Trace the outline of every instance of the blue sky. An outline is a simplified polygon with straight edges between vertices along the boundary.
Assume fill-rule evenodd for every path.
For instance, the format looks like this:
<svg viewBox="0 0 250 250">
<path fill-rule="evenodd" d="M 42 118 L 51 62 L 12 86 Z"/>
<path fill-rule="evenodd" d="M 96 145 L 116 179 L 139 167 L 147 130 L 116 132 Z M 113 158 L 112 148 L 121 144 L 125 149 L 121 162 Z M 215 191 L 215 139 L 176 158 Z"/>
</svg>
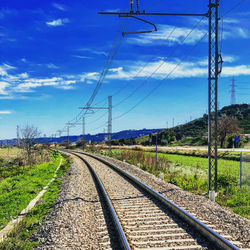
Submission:
<svg viewBox="0 0 250 250">
<path fill-rule="evenodd" d="M 98 81 L 120 26 L 127 31 L 144 30 L 152 27 L 134 20 L 119 18 L 115 16 L 98 15 L 97 11 L 126 11 L 129 1 L 97 1 L 64 0 L 46 1 L 28 0 L 24 1 L 10 0 L 1 0 L 0 5 L 0 139 L 12 138 L 16 136 L 16 126 L 35 125 L 44 134 L 49 136 L 59 130 L 64 128 L 66 123 L 78 115 L 80 107 L 87 103 Z M 118 36 L 119 42 L 115 48 L 119 47 L 93 105 L 107 106 L 108 96 L 113 94 L 113 132 L 125 129 L 157 128 L 170 127 L 174 117 L 175 125 L 199 117 L 207 111 L 207 55 L 208 51 L 207 36 L 207 19 L 194 17 L 153 17 L 146 18 L 157 25 L 158 32 L 146 34 L 126 35 L 123 39 L 120 32 Z M 245 0 L 236 8 L 223 17 L 222 52 L 224 61 L 223 70 L 219 80 L 219 107 L 230 105 L 230 84 L 234 75 L 236 82 L 236 103 L 249 103 L 250 61 L 250 20 L 250 0 Z M 140 9 L 155 12 L 181 12 L 206 13 L 208 1 L 193 0 L 189 1 L 179 0 L 174 1 L 140 0 Z M 86 133 L 101 133 L 106 126 L 107 116 L 106 111 L 99 111 L 86 117 Z M 221 0 L 220 12 L 222 16 L 241 0 L 225 1 Z M 116 118 L 125 113 L 151 92 L 153 92 L 139 105 L 121 118 Z M 71 134 L 81 134 L 81 125 L 69 129 Z M 187 40 L 183 41 L 188 34 Z"/>
</svg>

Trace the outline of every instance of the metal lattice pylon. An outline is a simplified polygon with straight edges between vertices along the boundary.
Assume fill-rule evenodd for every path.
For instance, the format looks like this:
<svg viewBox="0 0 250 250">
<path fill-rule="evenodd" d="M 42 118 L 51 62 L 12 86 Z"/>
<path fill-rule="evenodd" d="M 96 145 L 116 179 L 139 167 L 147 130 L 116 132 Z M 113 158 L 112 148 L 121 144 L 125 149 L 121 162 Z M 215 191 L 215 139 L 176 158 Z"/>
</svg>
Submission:
<svg viewBox="0 0 250 250">
<path fill-rule="evenodd" d="M 218 76 L 222 70 L 218 68 L 222 64 L 222 60 L 220 61 L 221 56 L 218 51 L 218 20 L 219 22 L 218 14 L 219 0 L 209 0 L 209 73 L 209 83 L 208 81 L 209 87 L 209 99 L 208 104 L 209 108 L 208 117 L 208 161 L 209 165 L 208 184 L 208 190 L 217 192 L 217 148 L 218 142 L 217 137 L 218 115 Z"/>
</svg>

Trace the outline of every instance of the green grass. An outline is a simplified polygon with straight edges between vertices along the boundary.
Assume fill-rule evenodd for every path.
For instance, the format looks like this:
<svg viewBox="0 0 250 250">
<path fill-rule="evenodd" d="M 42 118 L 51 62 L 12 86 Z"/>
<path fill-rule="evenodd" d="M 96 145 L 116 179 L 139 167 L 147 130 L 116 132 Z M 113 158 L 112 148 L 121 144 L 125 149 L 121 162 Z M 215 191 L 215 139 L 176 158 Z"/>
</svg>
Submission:
<svg viewBox="0 0 250 250">
<path fill-rule="evenodd" d="M 186 138 L 176 142 L 174 142 L 170 145 L 173 146 L 182 146 L 186 145 L 191 146 L 202 146 L 207 145 L 207 138 L 203 137 L 186 137 Z"/>
<path fill-rule="evenodd" d="M 136 165 L 139 163 L 141 168 L 146 171 L 154 174 L 157 176 L 164 172 L 164 180 L 180 187 L 185 190 L 198 194 L 204 195 L 207 191 L 208 187 L 208 162 L 207 158 L 195 156 L 190 156 L 161 153 L 158 154 L 158 164 L 156 169 L 155 164 L 155 153 L 151 152 L 147 152 L 116 149 L 118 150 L 112 150 L 112 154 L 111 156 L 120 160 L 125 160 L 131 164 Z M 220 204 L 228 207 L 236 213 L 246 217 L 250 219 L 250 185 L 243 186 L 243 188 L 239 188 L 239 161 L 219 159 L 218 162 L 218 191 L 217 202 Z M 104 154 L 108 154 L 107 150 Z"/>
<path fill-rule="evenodd" d="M 67 156 L 64 156 L 61 167 L 58 171 L 55 181 L 51 183 L 47 191 L 37 204 L 27 215 L 17 227 L 11 232 L 6 240 L 2 243 L 0 243 L 0 249 L 34 249 L 39 243 L 35 237 L 33 237 L 34 235 L 42 225 L 44 217 L 49 213 L 55 204 L 57 200 L 58 195 L 60 191 L 60 188 L 63 178 L 62 178 L 69 168 L 71 163 Z"/>
<path fill-rule="evenodd" d="M 29 203 L 42 189 L 49 181 L 53 176 L 56 169 L 60 161 L 60 155 L 54 153 L 51 157 L 52 161 L 45 163 L 25 168 L 25 166 L 17 175 L 3 179 L 0 183 L 0 229 L 4 227 L 7 223 L 24 209 Z"/>
</svg>

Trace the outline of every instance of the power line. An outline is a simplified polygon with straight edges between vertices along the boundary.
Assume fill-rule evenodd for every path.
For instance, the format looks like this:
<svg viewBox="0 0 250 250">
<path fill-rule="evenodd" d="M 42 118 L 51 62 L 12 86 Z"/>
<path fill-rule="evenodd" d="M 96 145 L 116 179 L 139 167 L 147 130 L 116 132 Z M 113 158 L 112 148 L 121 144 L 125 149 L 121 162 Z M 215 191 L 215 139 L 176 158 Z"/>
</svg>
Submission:
<svg viewBox="0 0 250 250">
<path fill-rule="evenodd" d="M 121 104 L 136 93 L 138 90 L 139 89 L 144 86 L 144 84 L 150 80 L 153 76 L 165 63 L 175 52 L 179 47 L 183 45 L 186 40 L 191 34 L 198 26 L 202 21 L 204 18 L 203 16 L 188 33 L 184 38 L 181 43 L 176 46 L 169 54 L 167 57 L 165 57 L 155 70 L 148 76 L 146 80 L 142 81 L 142 83 L 127 96 L 114 106 L 115 107 L 119 106 Z"/>
<path fill-rule="evenodd" d="M 162 66 L 165 62 L 165 61 L 169 59 L 169 57 L 173 55 L 176 50 L 181 46 L 183 45 L 186 40 L 190 35 L 198 26 L 202 21 L 204 18 L 203 16 L 197 23 L 190 31 L 180 44 L 177 45 L 169 54 L 163 61 L 163 62 L 159 64 L 156 70 L 145 80 L 134 90 L 126 97 L 120 101 L 120 102 L 113 106 L 113 107 L 117 107 L 118 106 L 128 99 L 137 92 L 137 90 L 144 86 L 144 83 L 148 81 Z M 133 78 L 140 74 L 145 67 L 150 63 L 148 61 L 133 77 Z M 98 118 L 91 122 L 91 124 L 99 120 L 107 114 L 105 113 Z M 174 27 L 167 37 L 167 39 L 173 34 L 176 29 L 176 27 Z M 159 50 L 158 49 L 157 54 L 160 50 L 160 47 Z M 120 92 L 121 90 L 117 91 Z M 153 55 L 152 59 L 154 57 Z M 124 89 L 123 87 L 122 91 Z"/>
<path fill-rule="evenodd" d="M 122 29 L 123 29 L 124 19 L 123 19 L 121 23 L 110 51 L 107 59 L 105 63 L 104 67 L 100 76 L 97 84 L 89 100 L 86 105 L 86 107 L 90 106 L 94 100 L 98 92 L 105 77 L 108 72 L 110 66 L 120 47 L 123 37 L 121 35 L 119 41 L 118 39 Z M 82 119 L 82 116 L 87 114 L 87 110 L 88 111 L 87 109 L 84 114 L 82 113 L 85 111 L 81 110 L 76 117 L 68 122 L 73 124 L 79 122 L 80 119 Z M 63 133 L 67 128 L 66 126 L 62 129 Z M 71 127 L 73 126 L 72 124 Z M 118 40 L 118 44 L 117 42 Z"/>
<path fill-rule="evenodd" d="M 151 57 L 149 61 L 144 64 L 145 65 L 141 67 L 134 75 L 134 76 L 131 77 L 132 79 L 138 76 L 143 70 L 150 62 L 160 51 L 160 49 L 165 45 L 163 44 L 159 46 L 152 57 Z M 126 88 L 130 85 L 129 83 L 127 84 L 120 89 L 111 95 L 113 96 L 113 97 L 119 94 Z M 165 35 L 164 39 L 168 40 L 169 38 L 174 32 L 177 28 L 176 25 L 172 30 L 167 37 Z M 151 9 L 154 5 L 155 6 L 161 2 L 163 2 L 161 1 L 163 0 L 159 1 L 151 6 L 147 8 L 147 10 Z M 102 103 L 101 102 L 106 100 L 106 98 L 101 101 L 96 104 Z M 196 0 L 194 0 L 192 4 L 189 5 L 193 5 L 194 2 L 196 2 Z M 115 105 L 117 106 L 120 104 Z"/>
<path fill-rule="evenodd" d="M 130 112 L 134 109 L 144 101 L 157 89 L 163 84 L 163 81 L 167 79 L 181 64 L 189 55 L 208 34 L 209 33 L 205 33 L 204 35 L 191 49 L 182 59 L 168 74 L 165 78 L 161 80 L 161 82 L 154 87 L 151 91 L 138 102 L 132 107 L 128 110 L 122 114 L 114 118 L 114 119 L 118 119 L 124 116 Z"/>
<path fill-rule="evenodd" d="M 244 1 L 246 1 L 246 0 L 242 0 L 237 3 L 231 8 L 223 14 L 223 17 L 227 15 L 242 4 Z"/>
</svg>

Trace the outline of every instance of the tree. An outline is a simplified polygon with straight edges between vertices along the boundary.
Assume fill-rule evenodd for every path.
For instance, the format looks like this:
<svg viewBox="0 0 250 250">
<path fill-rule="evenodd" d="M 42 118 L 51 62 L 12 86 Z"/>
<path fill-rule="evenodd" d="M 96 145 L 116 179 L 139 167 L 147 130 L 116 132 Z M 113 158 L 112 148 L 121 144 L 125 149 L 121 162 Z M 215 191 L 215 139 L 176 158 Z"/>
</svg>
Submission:
<svg viewBox="0 0 250 250">
<path fill-rule="evenodd" d="M 234 117 L 231 117 L 224 115 L 222 117 L 218 119 L 218 126 L 217 131 L 220 143 L 221 149 L 224 145 L 224 143 L 227 136 L 237 133 L 240 133 L 241 131 L 238 124 L 238 119 Z"/>
<path fill-rule="evenodd" d="M 32 155 L 32 151 L 33 147 L 37 142 L 39 135 L 40 137 L 40 133 L 38 129 L 32 125 L 26 125 L 26 126 L 21 128 L 21 144 L 25 151 L 27 156 L 28 163 L 31 164 Z"/>
<path fill-rule="evenodd" d="M 76 146 L 76 147 L 85 149 L 87 144 L 86 140 L 83 138 L 81 138 L 77 141 Z"/>
</svg>

